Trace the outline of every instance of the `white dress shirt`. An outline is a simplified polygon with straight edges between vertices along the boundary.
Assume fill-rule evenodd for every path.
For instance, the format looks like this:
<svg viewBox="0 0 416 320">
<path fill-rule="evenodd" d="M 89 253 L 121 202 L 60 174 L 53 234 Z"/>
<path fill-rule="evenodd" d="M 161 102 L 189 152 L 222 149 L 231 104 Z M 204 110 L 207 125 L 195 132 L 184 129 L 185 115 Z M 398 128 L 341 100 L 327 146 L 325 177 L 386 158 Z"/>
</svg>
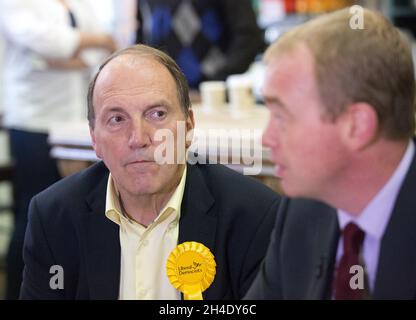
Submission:
<svg viewBox="0 0 416 320">
<path fill-rule="evenodd" d="M 152 223 L 146 227 L 130 219 L 123 211 L 119 198 L 119 194 L 110 173 L 108 181 L 106 203 L 106 217 L 120 226 L 120 243 L 121 251 L 119 300 L 180 300 L 181 296 L 179 291 L 172 286 L 166 274 L 166 264 L 168 256 L 178 244 L 179 230 L 179 222 L 181 211 L 181 205 L 185 189 L 187 169 L 185 165 L 180 182 L 170 199 Z"/>
</svg>

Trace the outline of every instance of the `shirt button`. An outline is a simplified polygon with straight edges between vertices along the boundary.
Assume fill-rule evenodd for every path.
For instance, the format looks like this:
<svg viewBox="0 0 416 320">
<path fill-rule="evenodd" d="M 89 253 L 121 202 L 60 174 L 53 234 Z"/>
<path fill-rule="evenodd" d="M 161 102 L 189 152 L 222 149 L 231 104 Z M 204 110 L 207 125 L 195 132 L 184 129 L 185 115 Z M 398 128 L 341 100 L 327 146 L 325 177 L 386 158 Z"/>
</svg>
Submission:
<svg viewBox="0 0 416 320">
<path fill-rule="evenodd" d="M 144 247 L 148 245 L 149 241 L 147 240 L 143 240 L 142 243 L 143 248 Z"/>
</svg>

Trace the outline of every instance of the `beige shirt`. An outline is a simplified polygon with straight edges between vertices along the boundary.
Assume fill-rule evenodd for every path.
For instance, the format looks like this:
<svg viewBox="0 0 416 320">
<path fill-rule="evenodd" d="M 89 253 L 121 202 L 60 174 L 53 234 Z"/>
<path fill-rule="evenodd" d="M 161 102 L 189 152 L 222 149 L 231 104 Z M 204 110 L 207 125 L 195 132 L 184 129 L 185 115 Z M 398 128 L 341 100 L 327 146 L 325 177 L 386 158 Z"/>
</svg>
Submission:
<svg viewBox="0 0 416 320">
<path fill-rule="evenodd" d="M 169 300 L 180 300 L 180 293 L 170 283 L 166 275 L 166 265 L 167 257 L 177 245 L 179 230 L 179 221 L 181 209 L 181 204 L 184 192 L 186 176 L 186 165 L 181 180 L 173 195 L 154 221 L 147 228 L 122 213 L 119 198 L 119 194 L 110 173 L 107 186 L 106 207 L 106 217 L 120 226 L 121 263 L 119 295 L 119 300 L 160 300 L 164 299 Z"/>
</svg>

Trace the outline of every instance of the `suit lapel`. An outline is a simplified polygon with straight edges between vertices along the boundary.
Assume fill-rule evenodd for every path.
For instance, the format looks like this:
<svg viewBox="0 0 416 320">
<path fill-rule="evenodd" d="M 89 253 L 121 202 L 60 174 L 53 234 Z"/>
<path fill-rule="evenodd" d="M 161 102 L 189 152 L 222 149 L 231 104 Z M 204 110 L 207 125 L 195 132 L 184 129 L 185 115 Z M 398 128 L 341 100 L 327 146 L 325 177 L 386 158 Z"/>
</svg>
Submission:
<svg viewBox="0 0 416 320">
<path fill-rule="evenodd" d="M 181 209 L 181 215 L 179 227 L 179 235 L 178 244 L 187 241 L 194 241 L 202 243 L 214 252 L 217 218 L 210 210 L 214 203 L 214 199 L 206 183 L 201 171 L 197 165 L 188 165 L 187 179 Z"/>
<path fill-rule="evenodd" d="M 333 276 L 337 247 L 340 233 L 336 210 L 323 204 L 319 204 L 324 208 L 316 208 L 316 216 L 313 217 L 315 233 L 314 240 L 312 243 L 311 250 L 313 251 L 312 258 L 312 269 L 313 271 L 310 289 L 307 295 L 307 299 L 329 299 L 331 296 L 331 287 Z"/>
<path fill-rule="evenodd" d="M 83 226 L 85 227 L 84 231 L 85 245 L 85 259 L 86 263 L 89 292 L 91 299 L 117 299 L 119 291 L 120 269 L 120 257 L 119 226 L 108 219 L 105 215 L 105 208 L 106 190 L 108 175 L 107 173 L 100 181 L 97 186 L 90 194 L 87 200 L 88 205 L 91 211 L 85 216 Z"/>
<path fill-rule="evenodd" d="M 406 177 L 396 200 L 395 206 L 381 243 L 379 260 L 373 297 L 375 299 L 416 299 L 416 255 L 415 251 L 416 245 L 416 199 L 415 195 L 416 185 L 416 157 L 414 157 Z"/>
</svg>

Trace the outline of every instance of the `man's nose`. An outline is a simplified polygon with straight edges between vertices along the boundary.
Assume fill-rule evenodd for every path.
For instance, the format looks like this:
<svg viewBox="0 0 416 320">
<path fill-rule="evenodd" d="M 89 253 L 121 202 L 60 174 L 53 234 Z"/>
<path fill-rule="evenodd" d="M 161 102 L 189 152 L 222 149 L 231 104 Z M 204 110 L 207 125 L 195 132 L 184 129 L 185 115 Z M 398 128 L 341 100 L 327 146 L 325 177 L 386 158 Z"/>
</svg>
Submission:
<svg viewBox="0 0 416 320">
<path fill-rule="evenodd" d="M 150 145 L 151 144 L 151 140 L 150 133 L 149 129 L 144 121 L 139 120 L 134 122 L 133 121 L 132 127 L 129 134 L 128 144 L 130 148 L 134 149 L 139 148 L 144 148 Z"/>
</svg>

